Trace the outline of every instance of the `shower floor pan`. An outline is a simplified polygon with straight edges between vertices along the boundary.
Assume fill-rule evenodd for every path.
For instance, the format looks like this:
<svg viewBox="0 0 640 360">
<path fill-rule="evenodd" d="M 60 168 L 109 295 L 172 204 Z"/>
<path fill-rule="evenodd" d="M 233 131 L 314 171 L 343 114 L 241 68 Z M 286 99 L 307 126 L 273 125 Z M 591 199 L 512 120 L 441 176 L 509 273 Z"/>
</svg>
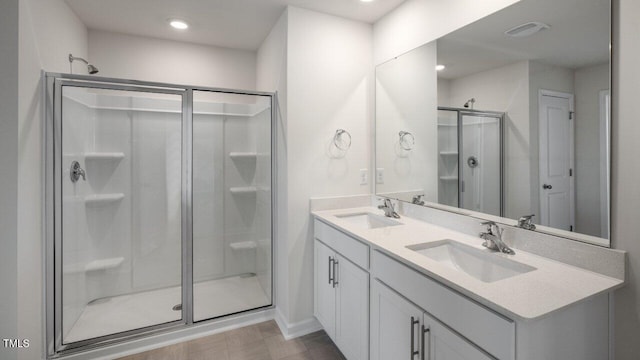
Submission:
<svg viewBox="0 0 640 360">
<path fill-rule="evenodd" d="M 181 312 L 172 309 L 181 302 L 181 287 L 171 287 L 102 299 L 92 302 L 87 305 L 74 325 L 64 338 L 64 343 L 70 343 L 97 337 L 131 330 L 173 321 L 181 319 Z M 258 276 L 234 276 L 226 278 L 196 283 L 194 287 L 194 320 L 199 321 L 268 305 L 270 301 L 258 281 Z"/>
</svg>

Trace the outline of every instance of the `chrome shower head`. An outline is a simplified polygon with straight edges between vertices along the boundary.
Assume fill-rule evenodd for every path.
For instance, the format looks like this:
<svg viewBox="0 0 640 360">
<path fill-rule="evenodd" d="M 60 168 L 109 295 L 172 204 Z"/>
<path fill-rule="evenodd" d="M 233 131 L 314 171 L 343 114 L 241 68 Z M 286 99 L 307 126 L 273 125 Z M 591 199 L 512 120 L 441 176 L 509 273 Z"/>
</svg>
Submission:
<svg viewBox="0 0 640 360">
<path fill-rule="evenodd" d="M 69 54 L 69 58 L 70 66 L 71 73 L 73 73 L 72 66 L 73 61 L 78 60 L 83 62 L 87 65 L 87 69 L 88 73 L 93 75 L 94 74 L 98 73 L 98 68 L 93 65 L 88 63 L 88 61 L 84 59 L 79 57 L 75 57 L 71 54 Z"/>
<path fill-rule="evenodd" d="M 472 110 L 473 108 L 473 106 L 476 100 L 474 99 L 476 98 L 473 98 L 469 99 L 464 105 L 463 104 L 464 108 L 468 108 L 470 107 Z"/>
</svg>

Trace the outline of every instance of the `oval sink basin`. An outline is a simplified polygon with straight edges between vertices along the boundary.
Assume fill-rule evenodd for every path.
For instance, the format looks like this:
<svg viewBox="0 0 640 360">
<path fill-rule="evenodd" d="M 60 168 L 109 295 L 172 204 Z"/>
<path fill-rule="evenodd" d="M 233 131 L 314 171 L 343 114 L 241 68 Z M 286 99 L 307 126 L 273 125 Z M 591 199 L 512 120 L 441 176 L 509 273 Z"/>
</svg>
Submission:
<svg viewBox="0 0 640 360">
<path fill-rule="evenodd" d="M 508 259 L 506 259 L 486 250 L 481 250 L 450 239 L 446 239 L 438 241 L 407 246 L 407 248 L 438 262 L 450 268 L 467 274 L 481 281 L 489 283 L 508 278 L 535 270 L 537 268 Z"/>
<path fill-rule="evenodd" d="M 401 223 L 383 216 L 365 212 L 361 213 L 348 214 L 338 215 L 335 216 L 339 218 L 359 227 L 367 229 L 371 229 L 392 226 L 401 225 Z"/>
</svg>

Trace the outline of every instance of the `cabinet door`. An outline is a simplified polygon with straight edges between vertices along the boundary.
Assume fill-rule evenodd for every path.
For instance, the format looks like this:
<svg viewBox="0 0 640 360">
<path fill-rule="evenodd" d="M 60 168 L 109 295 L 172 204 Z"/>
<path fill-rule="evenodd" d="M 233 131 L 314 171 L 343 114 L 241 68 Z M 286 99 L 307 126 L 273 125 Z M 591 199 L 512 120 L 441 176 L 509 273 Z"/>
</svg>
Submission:
<svg viewBox="0 0 640 360">
<path fill-rule="evenodd" d="M 314 314 L 329 336 L 335 340 L 336 299 L 335 294 L 336 292 L 332 281 L 334 269 L 333 263 L 335 260 L 335 253 L 328 247 L 316 239 L 314 242 Z"/>
<path fill-rule="evenodd" d="M 419 354 L 421 333 L 420 328 L 423 314 L 423 310 L 407 300 L 377 280 L 373 280 L 371 288 L 371 325 L 370 329 L 371 335 L 371 360 L 419 360 Z"/>
<path fill-rule="evenodd" d="M 424 314 L 423 325 L 420 331 L 422 334 L 422 339 L 424 360 L 490 360 L 494 359 L 483 351 L 426 314 Z"/>
<path fill-rule="evenodd" d="M 342 256 L 338 254 L 335 277 L 336 287 L 336 343 L 338 347 L 348 360 L 368 360 L 369 328 L 369 276 L 367 272 L 361 269 L 351 262 Z"/>
</svg>

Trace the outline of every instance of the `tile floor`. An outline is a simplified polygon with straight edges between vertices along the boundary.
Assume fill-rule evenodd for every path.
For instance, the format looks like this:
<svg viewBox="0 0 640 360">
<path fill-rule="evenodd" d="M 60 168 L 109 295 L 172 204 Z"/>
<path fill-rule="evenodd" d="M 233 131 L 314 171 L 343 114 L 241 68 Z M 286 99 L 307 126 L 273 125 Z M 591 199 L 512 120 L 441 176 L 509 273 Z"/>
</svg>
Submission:
<svg viewBox="0 0 640 360">
<path fill-rule="evenodd" d="M 297 338 L 286 341 L 283 337 L 274 320 L 253 325 L 154 350 L 121 358 L 120 360 L 255 360 L 346 360 L 324 331 L 320 331 Z"/>
</svg>

